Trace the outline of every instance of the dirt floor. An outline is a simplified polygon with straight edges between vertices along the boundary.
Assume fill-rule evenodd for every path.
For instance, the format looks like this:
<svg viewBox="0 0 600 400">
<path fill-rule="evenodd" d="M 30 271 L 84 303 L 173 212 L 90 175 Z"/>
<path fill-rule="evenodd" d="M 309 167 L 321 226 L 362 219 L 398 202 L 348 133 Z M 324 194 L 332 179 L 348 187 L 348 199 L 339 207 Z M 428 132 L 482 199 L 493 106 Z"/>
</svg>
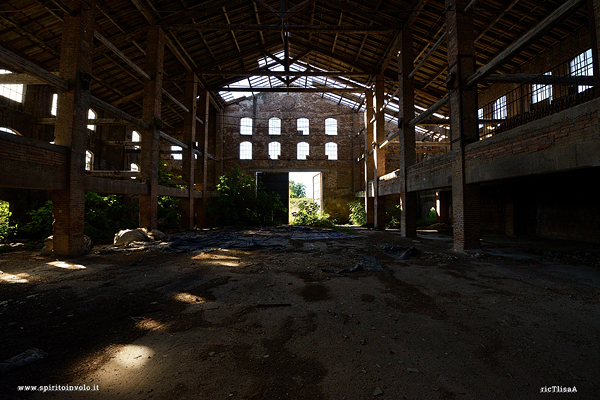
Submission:
<svg viewBox="0 0 600 400">
<path fill-rule="evenodd" d="M 599 399 L 600 391 L 600 252 L 594 246 L 483 235 L 481 251 L 462 255 L 451 251 L 451 236 L 437 232 L 420 232 L 418 240 L 403 239 L 397 231 L 381 232 L 356 228 L 348 235 L 324 239 L 289 236 L 277 245 L 172 253 L 156 248 L 111 252 L 96 246 L 90 255 L 62 262 L 52 257 L 41 257 L 39 251 L 19 251 L 0 255 L 0 361 L 11 361 L 0 365 L 0 399 L 353 399 Z M 46 392 L 19 392 L 20 385 L 46 386 Z M 16 356 L 30 349 L 39 349 L 19 367 Z M 409 247 L 417 249 L 405 260 L 397 259 Z M 69 386 L 89 387 L 90 391 L 67 391 Z M 270 232 L 245 232 L 265 237 Z M 574 389 L 577 393 L 557 393 Z"/>
</svg>

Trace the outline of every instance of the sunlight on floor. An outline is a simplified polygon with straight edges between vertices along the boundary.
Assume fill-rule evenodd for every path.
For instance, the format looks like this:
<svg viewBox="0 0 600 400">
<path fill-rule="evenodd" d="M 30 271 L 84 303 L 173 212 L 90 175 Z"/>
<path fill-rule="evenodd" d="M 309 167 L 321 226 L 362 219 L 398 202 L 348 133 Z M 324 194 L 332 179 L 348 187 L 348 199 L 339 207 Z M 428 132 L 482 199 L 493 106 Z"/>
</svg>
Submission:
<svg viewBox="0 0 600 400">
<path fill-rule="evenodd" d="M 151 359 L 154 354 L 153 350 L 145 346 L 135 345 L 125 345 L 115 354 L 114 359 L 117 363 L 128 368 L 141 368 Z"/>
<path fill-rule="evenodd" d="M 241 261 L 239 257 L 228 256 L 219 254 L 201 254 L 192 258 L 194 259 L 200 259 L 209 264 L 214 264 L 222 266 L 231 267 L 236 267 L 240 266 L 240 261 Z"/>
<path fill-rule="evenodd" d="M 13 274 L 3 273 L 0 272 L 0 281 L 3 281 L 9 283 L 28 283 L 31 276 L 32 275 L 30 275 L 26 273 Z"/>
<path fill-rule="evenodd" d="M 203 297 L 187 293 L 178 293 L 173 295 L 174 299 L 185 303 L 192 304 L 202 303 L 207 301 L 207 299 Z"/>
<path fill-rule="evenodd" d="M 86 267 L 82 265 L 78 264 L 74 264 L 66 262 L 60 261 L 52 261 L 54 262 L 49 262 L 46 264 L 65 269 L 85 269 Z"/>
</svg>

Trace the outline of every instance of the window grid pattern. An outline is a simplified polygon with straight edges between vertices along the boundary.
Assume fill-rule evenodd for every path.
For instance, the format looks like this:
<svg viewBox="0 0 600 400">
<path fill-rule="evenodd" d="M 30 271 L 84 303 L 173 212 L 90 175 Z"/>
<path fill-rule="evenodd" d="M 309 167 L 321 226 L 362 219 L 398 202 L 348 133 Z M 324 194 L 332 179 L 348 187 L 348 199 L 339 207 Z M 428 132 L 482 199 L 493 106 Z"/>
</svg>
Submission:
<svg viewBox="0 0 600 400">
<path fill-rule="evenodd" d="M 240 143 L 240 160 L 251 160 L 252 158 L 252 143 L 247 141 L 245 142 Z"/>
<path fill-rule="evenodd" d="M 270 159 L 277 160 L 278 158 L 281 154 L 281 146 L 279 142 L 271 142 L 268 147 L 269 157 Z"/>
<path fill-rule="evenodd" d="M 309 119 L 305 118 L 299 118 L 297 121 L 297 130 L 302 132 L 302 135 L 309 135 Z"/>
<path fill-rule="evenodd" d="M 587 51 L 580 54 L 570 61 L 570 69 L 571 75 L 578 76 L 593 76 L 593 67 L 592 52 L 590 48 Z M 578 92 L 580 93 L 590 88 L 592 86 L 582 85 L 578 85 Z"/>
<path fill-rule="evenodd" d="M 0 95 L 16 102 L 21 103 L 23 102 L 24 84 L 0 84 Z M 12 72 L 4 69 L 0 69 L 0 74 L 12 74 Z"/>
<path fill-rule="evenodd" d="M 532 104 L 534 104 L 544 100 L 548 99 L 552 102 L 552 85 L 538 84 L 532 84 Z M 551 71 L 544 74 L 545 75 L 552 75 Z"/>
<path fill-rule="evenodd" d="M 325 144 L 325 153 L 328 158 L 328 160 L 337 160 L 338 158 L 338 147 L 336 143 L 333 142 L 329 142 Z"/>
<path fill-rule="evenodd" d="M 171 156 L 173 160 L 182 160 L 183 156 L 183 154 L 181 153 L 172 153 Z M 172 152 L 177 151 L 181 152 L 182 151 L 182 147 L 178 146 L 171 146 L 171 150 Z"/>
<path fill-rule="evenodd" d="M 301 142 L 297 144 L 297 159 L 300 160 L 306 160 L 309 154 L 309 144 L 306 142 Z"/>
<path fill-rule="evenodd" d="M 274 117 L 269 119 L 269 135 L 280 135 L 281 133 L 281 120 L 278 118 Z"/>
<path fill-rule="evenodd" d="M 507 109 L 506 96 L 502 96 L 495 101 L 493 105 L 493 118 L 496 119 L 506 119 L 507 117 Z"/>
<path fill-rule="evenodd" d="M 328 135 L 337 135 L 337 120 L 333 118 L 327 118 L 325 121 L 325 134 Z"/>
<path fill-rule="evenodd" d="M 240 119 L 240 134 L 243 135 L 252 135 L 252 118 L 246 117 Z"/>
</svg>

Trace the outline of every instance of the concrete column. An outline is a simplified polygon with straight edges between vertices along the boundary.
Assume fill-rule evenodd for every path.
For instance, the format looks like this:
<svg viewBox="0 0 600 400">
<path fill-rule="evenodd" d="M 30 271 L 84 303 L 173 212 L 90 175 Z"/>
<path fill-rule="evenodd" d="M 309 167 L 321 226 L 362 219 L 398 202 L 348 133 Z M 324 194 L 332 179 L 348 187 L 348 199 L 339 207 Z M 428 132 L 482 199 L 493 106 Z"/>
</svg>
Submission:
<svg viewBox="0 0 600 400">
<path fill-rule="evenodd" d="M 208 130 L 209 124 L 209 108 L 210 104 L 209 99 L 209 94 L 207 90 L 203 88 L 199 90 L 198 111 L 199 118 L 204 122 L 201 126 L 197 138 L 203 154 L 201 161 L 200 158 L 196 164 L 196 172 L 198 176 L 198 180 L 201 184 L 202 198 L 196 200 L 196 226 L 201 227 L 205 226 L 207 223 L 206 207 L 207 197 L 208 175 L 208 153 L 209 134 Z"/>
<path fill-rule="evenodd" d="M 478 107 L 476 86 L 466 87 L 466 79 L 475 72 L 475 56 L 473 18 L 472 11 L 467 13 L 463 11 L 468 4 L 470 0 L 446 0 L 446 22 L 448 33 L 447 39 L 448 47 L 448 88 L 451 92 L 449 100 L 451 131 L 451 146 L 455 155 L 452 160 L 452 190 L 454 250 L 461 251 L 480 248 L 480 201 L 479 186 L 466 184 L 464 160 L 464 147 L 468 144 L 478 140 Z"/>
<path fill-rule="evenodd" d="M 414 66 L 413 41 L 413 33 L 411 28 L 404 28 L 401 33 L 401 38 L 399 42 L 399 112 L 398 126 L 400 133 L 399 139 L 400 147 L 400 179 L 401 183 L 400 202 L 402 211 L 401 218 L 401 235 L 404 237 L 416 237 L 417 207 L 417 192 L 408 192 L 407 179 L 407 171 L 408 167 L 416 163 L 415 142 L 415 128 L 409 126 L 409 122 L 415 117 L 414 104 L 414 79 L 408 77 Z"/>
<path fill-rule="evenodd" d="M 182 176 L 183 180 L 187 185 L 189 193 L 187 198 L 182 199 L 181 205 L 182 209 L 182 228 L 187 229 L 193 229 L 195 224 L 195 212 L 194 208 L 195 202 L 194 194 L 195 174 L 195 156 L 193 149 L 196 139 L 196 122 L 198 84 L 199 80 L 196 74 L 192 72 L 188 72 L 186 77 L 185 90 L 185 105 L 190 111 L 184 115 L 184 123 L 183 142 L 190 147 L 183 150 L 183 165 Z"/>
<path fill-rule="evenodd" d="M 144 83 L 143 108 L 143 121 L 151 126 L 149 130 L 141 130 L 141 166 L 142 179 L 148 186 L 148 194 L 139 196 L 139 225 L 148 229 L 157 229 L 158 195 L 158 166 L 160 131 L 162 127 L 161 108 L 163 73 L 164 43 L 164 33 L 161 27 L 152 26 L 147 29 L 146 71 L 152 79 Z"/>
<path fill-rule="evenodd" d="M 386 174 L 385 157 L 385 149 L 375 146 L 374 150 L 375 168 L 374 178 L 376 182 L 375 186 L 376 194 L 375 192 L 374 207 L 375 212 L 374 221 L 374 229 L 385 230 L 385 196 L 379 196 L 378 178 Z M 376 76 L 375 87 L 375 141 L 377 144 L 382 143 L 385 139 L 385 121 L 383 109 L 385 99 L 384 98 L 384 75 L 380 74 Z"/>
<path fill-rule="evenodd" d="M 74 16 L 64 15 L 59 73 L 61 78 L 70 81 L 70 88 L 67 92 L 59 91 L 59 97 L 54 142 L 69 149 L 67 172 L 68 185 L 65 190 L 54 191 L 52 195 L 54 220 L 53 227 L 53 242 L 54 254 L 58 256 L 75 256 L 83 254 L 85 250 L 84 229 L 85 197 L 85 155 L 88 143 L 87 132 L 87 119 L 90 101 L 90 91 L 95 23 L 94 15 L 95 1 L 71 1 L 69 6 L 76 10 Z"/>
<path fill-rule="evenodd" d="M 373 121 L 374 111 L 373 107 L 374 97 L 372 90 L 367 90 L 365 94 L 366 102 L 366 108 L 364 113 L 365 133 L 365 175 L 365 203 L 366 221 L 367 225 L 372 226 L 374 225 L 374 217 L 375 213 L 374 206 L 374 197 L 369 196 L 370 191 L 369 182 L 375 175 L 375 168 L 374 155 L 368 155 L 373 150 L 374 134 L 374 126 Z"/>
<path fill-rule="evenodd" d="M 450 203 L 451 205 L 450 191 L 445 190 L 443 191 L 437 191 L 437 201 L 439 202 L 437 222 L 446 224 L 450 224 Z"/>
</svg>

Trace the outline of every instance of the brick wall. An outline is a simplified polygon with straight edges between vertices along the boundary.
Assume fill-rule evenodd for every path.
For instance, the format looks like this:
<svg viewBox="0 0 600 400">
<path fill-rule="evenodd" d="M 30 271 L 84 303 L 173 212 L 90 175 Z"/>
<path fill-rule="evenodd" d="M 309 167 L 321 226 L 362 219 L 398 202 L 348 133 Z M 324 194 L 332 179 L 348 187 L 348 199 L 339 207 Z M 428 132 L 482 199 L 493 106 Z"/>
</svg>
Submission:
<svg viewBox="0 0 600 400">
<path fill-rule="evenodd" d="M 351 108 L 334 103 L 315 94 L 267 94 L 263 93 L 251 99 L 245 99 L 224 109 L 223 148 L 224 168 L 226 172 L 232 170 L 237 163 L 246 174 L 252 174 L 257 171 L 291 171 L 295 172 L 310 171 L 323 172 L 323 207 L 325 212 L 333 216 L 340 214 L 346 219 L 349 213 L 347 203 L 353 200 L 357 173 L 362 174 L 363 164 L 356 162 L 356 156 L 365 150 L 361 142 L 354 139 L 363 126 L 362 113 L 353 112 Z M 240 142 L 248 141 L 252 143 L 252 160 L 239 160 Z M 253 118 L 253 132 L 252 136 L 240 134 L 240 120 L 243 117 Z M 281 122 L 281 135 L 269 135 L 268 123 L 271 117 L 279 118 Z M 325 118 L 336 118 L 338 127 L 337 135 L 325 135 Z M 274 141 L 281 143 L 281 154 L 277 160 L 269 159 L 268 144 Z M 338 160 L 328 160 L 324 150 L 327 142 L 337 143 Z M 297 145 L 301 142 L 309 143 L 309 156 L 307 160 L 297 160 Z M 303 135 L 297 128 L 297 118 L 309 118 L 309 135 Z"/>
</svg>

